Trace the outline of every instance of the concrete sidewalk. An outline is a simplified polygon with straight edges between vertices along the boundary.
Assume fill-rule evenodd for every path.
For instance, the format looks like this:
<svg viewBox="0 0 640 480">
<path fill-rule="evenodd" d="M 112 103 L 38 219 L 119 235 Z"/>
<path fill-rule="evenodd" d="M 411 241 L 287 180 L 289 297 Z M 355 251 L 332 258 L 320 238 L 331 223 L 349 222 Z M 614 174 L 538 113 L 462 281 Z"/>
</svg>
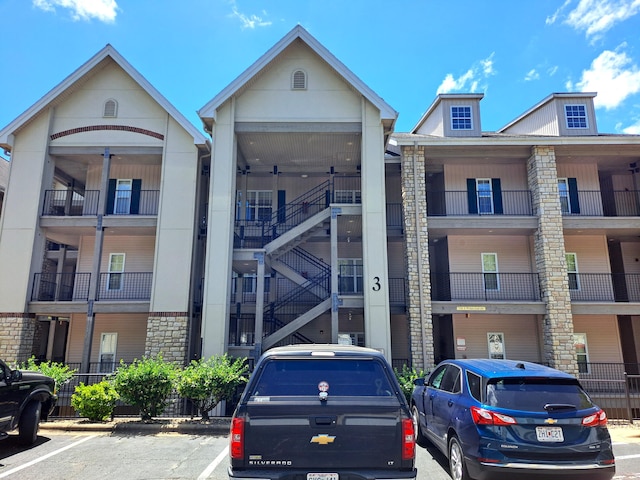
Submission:
<svg viewBox="0 0 640 480">
<path fill-rule="evenodd" d="M 198 435 L 202 434 L 217 435 L 228 435 L 230 426 L 230 417 L 214 417 L 207 421 L 203 421 L 199 419 L 183 418 L 158 418 L 148 422 L 143 422 L 137 417 L 118 417 L 113 420 L 105 422 L 92 422 L 81 418 L 55 419 L 40 423 L 40 430 L 74 431 L 153 434 L 158 433 L 177 433 Z M 640 422 L 632 424 L 622 423 L 609 424 L 608 428 L 613 441 L 617 443 L 640 443 Z"/>
</svg>

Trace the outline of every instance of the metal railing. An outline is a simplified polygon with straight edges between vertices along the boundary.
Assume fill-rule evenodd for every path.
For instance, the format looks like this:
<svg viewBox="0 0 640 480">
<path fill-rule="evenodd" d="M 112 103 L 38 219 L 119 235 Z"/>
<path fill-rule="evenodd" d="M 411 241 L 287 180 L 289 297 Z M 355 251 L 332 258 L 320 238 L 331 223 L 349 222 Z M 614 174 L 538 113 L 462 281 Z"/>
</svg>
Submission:
<svg viewBox="0 0 640 480">
<path fill-rule="evenodd" d="M 94 216 L 98 214 L 98 210 L 99 190 L 88 190 L 81 192 L 69 189 L 70 190 L 46 190 L 45 192 L 42 213 L 43 216 Z"/>
<path fill-rule="evenodd" d="M 427 194 L 427 216 L 496 215 L 529 216 L 533 215 L 532 199 L 530 190 L 515 190 L 511 191 L 505 190 L 501 191 L 499 195 L 495 192 L 489 196 L 484 196 L 480 193 L 471 193 L 467 191 L 447 191 L 429 190 Z"/>
<path fill-rule="evenodd" d="M 88 301 L 91 273 L 35 273 L 34 275 L 32 288 L 31 301 Z"/>
<path fill-rule="evenodd" d="M 107 206 L 108 215 L 148 215 L 152 216 L 158 214 L 159 200 L 160 190 L 141 190 L 139 191 L 119 191 L 117 194 L 117 203 L 111 206 Z"/>
<path fill-rule="evenodd" d="M 461 273 L 455 272 L 453 273 L 431 273 L 431 280 L 432 300 L 439 301 L 471 300 L 488 301 L 541 301 L 541 295 L 538 273 Z"/>
<path fill-rule="evenodd" d="M 100 273 L 98 291 L 96 297 L 97 300 L 149 300 L 151 296 L 151 291 L 153 276 L 153 272 L 125 272 L 121 273 Z"/>
<path fill-rule="evenodd" d="M 604 216 L 609 217 L 632 216 L 640 216 L 640 191 L 632 190 L 598 190 L 590 191 L 580 190 L 573 196 L 563 196 L 560 200 L 563 215 L 572 216 Z"/>
<path fill-rule="evenodd" d="M 640 417 L 640 363 L 594 363 L 578 362 L 579 372 L 578 377 L 580 382 L 595 404 L 604 409 L 609 419 L 622 419 L 632 422 Z"/>
<path fill-rule="evenodd" d="M 576 301 L 623 302 L 640 302 L 640 274 L 604 273 L 569 273 L 568 281 L 571 300 Z"/>
</svg>

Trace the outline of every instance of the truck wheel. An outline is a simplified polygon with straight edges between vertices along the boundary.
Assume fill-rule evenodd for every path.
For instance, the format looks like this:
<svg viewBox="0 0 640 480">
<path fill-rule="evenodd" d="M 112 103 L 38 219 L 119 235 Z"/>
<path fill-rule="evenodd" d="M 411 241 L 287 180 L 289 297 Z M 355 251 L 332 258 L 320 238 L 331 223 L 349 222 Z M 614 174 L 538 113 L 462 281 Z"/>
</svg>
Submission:
<svg viewBox="0 0 640 480">
<path fill-rule="evenodd" d="M 420 425 L 418 408 L 414 404 L 411 410 L 414 427 L 416 443 L 422 446 L 428 439 L 423 435 Z"/>
<path fill-rule="evenodd" d="M 465 463 L 463 450 L 459 441 L 456 436 L 452 436 L 449 442 L 448 454 L 451 476 L 453 480 L 470 480 L 470 477 L 467 471 Z"/>
<path fill-rule="evenodd" d="M 41 412 L 41 403 L 36 401 L 32 401 L 25 407 L 19 420 L 18 430 L 19 430 L 18 440 L 21 445 L 30 445 L 36 442 Z"/>
</svg>

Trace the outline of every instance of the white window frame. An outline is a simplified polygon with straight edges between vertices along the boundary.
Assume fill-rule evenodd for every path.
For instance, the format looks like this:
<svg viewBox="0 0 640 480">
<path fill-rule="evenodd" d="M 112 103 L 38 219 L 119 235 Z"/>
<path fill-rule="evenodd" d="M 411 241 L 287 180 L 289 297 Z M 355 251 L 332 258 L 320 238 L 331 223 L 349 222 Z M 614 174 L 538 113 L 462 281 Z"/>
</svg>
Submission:
<svg viewBox="0 0 640 480">
<path fill-rule="evenodd" d="M 589 353 L 587 341 L 587 337 L 586 333 L 575 333 L 574 331 L 573 337 L 574 349 L 580 373 L 589 373 Z M 577 347 L 582 345 L 584 348 L 584 352 L 579 352 Z M 585 359 L 581 362 L 580 357 Z M 580 368 L 581 363 L 585 365 Z"/>
<path fill-rule="evenodd" d="M 503 332 L 487 332 L 488 352 L 488 358 L 495 359 L 507 359 L 506 352 L 505 337 Z"/>
<path fill-rule="evenodd" d="M 123 288 L 123 275 L 125 270 L 125 266 L 126 254 L 124 253 L 109 253 L 108 274 L 105 288 L 108 292 L 115 291 L 121 291 Z M 122 257 L 121 268 L 120 270 L 114 269 L 114 266 L 120 266 L 117 264 L 121 262 L 119 262 L 114 264 L 114 258 L 118 257 L 120 256 Z M 118 278 L 117 283 L 117 288 L 113 287 L 112 289 L 112 278 Z"/>
<path fill-rule="evenodd" d="M 362 203 L 361 200 L 361 190 L 357 190 L 335 190 L 334 195 L 334 203 L 351 204 L 358 204 Z"/>
<path fill-rule="evenodd" d="M 362 258 L 339 258 L 338 263 L 340 282 L 346 278 L 353 280 L 352 288 L 346 291 L 340 288 L 340 293 L 350 295 L 363 293 L 363 262 Z"/>
<path fill-rule="evenodd" d="M 578 265 L 577 254 L 572 252 L 565 252 L 565 260 L 567 268 L 568 280 L 570 290 L 576 291 L 580 291 L 580 282 Z M 571 275 L 575 275 L 575 280 L 574 282 L 575 288 L 572 288 Z M 572 262 L 568 261 L 570 257 L 574 258 Z M 570 264 L 572 263 L 574 268 L 570 270 Z"/>
<path fill-rule="evenodd" d="M 347 335 L 351 341 L 351 345 L 360 346 L 365 347 L 365 336 L 364 332 L 354 332 L 348 331 L 350 332 L 339 332 L 339 339 L 346 339 Z"/>
<path fill-rule="evenodd" d="M 259 221 L 271 218 L 273 211 L 273 190 L 247 190 L 246 195 L 245 210 L 246 220 Z"/>
<path fill-rule="evenodd" d="M 99 359 L 99 367 L 98 369 L 100 373 L 106 373 L 113 372 L 115 369 L 117 350 L 117 337 L 119 335 L 115 332 L 105 332 L 101 333 Z M 110 360 L 105 361 L 104 356 L 111 356 Z M 105 349 L 106 346 L 111 348 Z"/>
<path fill-rule="evenodd" d="M 116 118 L 118 113 L 118 102 L 114 99 L 110 98 L 105 101 L 103 107 L 103 117 L 108 118 Z"/>
<path fill-rule="evenodd" d="M 497 253 L 481 253 L 481 257 L 483 278 L 483 285 L 485 290 L 496 291 L 500 291 L 500 287 L 498 262 L 498 258 Z M 495 288 L 488 288 L 487 283 L 487 275 L 491 275 L 495 275 Z M 496 270 L 487 270 L 486 265 L 485 258 L 493 258 L 493 262 Z"/>
<path fill-rule="evenodd" d="M 457 131 L 466 131 L 473 130 L 473 107 L 469 105 L 453 105 L 450 107 L 451 123 L 451 129 Z M 466 114 L 468 110 L 468 117 Z"/>
<path fill-rule="evenodd" d="M 113 213 L 115 214 L 126 215 L 130 214 L 131 208 L 131 203 L 133 187 L 133 179 L 116 179 L 116 186 L 114 198 Z"/>
<path fill-rule="evenodd" d="M 582 129 L 588 129 L 589 127 L 587 106 L 584 104 L 565 104 L 564 107 L 566 128 L 571 130 Z M 584 119 L 584 125 L 574 126 L 570 126 L 570 120 L 581 122 Z"/>
<path fill-rule="evenodd" d="M 558 178 L 558 190 L 562 214 L 571 214 L 571 202 L 569 188 L 568 178 Z"/>
<path fill-rule="evenodd" d="M 296 69 L 292 72 L 291 79 L 291 90 L 307 90 L 307 74 L 304 70 L 300 69 Z M 302 78 L 302 83 L 300 83 L 300 78 Z"/>
<path fill-rule="evenodd" d="M 476 192 L 477 210 L 478 214 L 485 214 L 490 215 L 494 214 L 494 210 L 493 193 L 492 187 L 493 187 L 491 178 L 476 178 Z M 490 200 L 488 204 L 489 208 L 485 208 L 485 203 L 481 203 L 481 199 L 485 200 L 486 199 Z M 488 186 L 488 191 L 486 188 L 481 188 L 481 184 L 484 187 L 485 185 Z"/>
</svg>

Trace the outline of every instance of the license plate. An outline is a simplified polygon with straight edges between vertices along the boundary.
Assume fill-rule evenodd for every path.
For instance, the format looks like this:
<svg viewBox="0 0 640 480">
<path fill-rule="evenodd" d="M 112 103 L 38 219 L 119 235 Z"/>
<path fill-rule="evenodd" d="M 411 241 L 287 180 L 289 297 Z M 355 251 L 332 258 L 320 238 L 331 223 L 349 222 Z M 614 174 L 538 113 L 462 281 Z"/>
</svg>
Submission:
<svg viewBox="0 0 640 480">
<path fill-rule="evenodd" d="M 561 427 L 536 427 L 537 440 L 540 442 L 563 442 L 564 440 L 563 432 Z"/>
<path fill-rule="evenodd" d="M 307 480 L 339 480 L 339 476 L 338 473 L 308 473 L 307 476 Z"/>
</svg>

